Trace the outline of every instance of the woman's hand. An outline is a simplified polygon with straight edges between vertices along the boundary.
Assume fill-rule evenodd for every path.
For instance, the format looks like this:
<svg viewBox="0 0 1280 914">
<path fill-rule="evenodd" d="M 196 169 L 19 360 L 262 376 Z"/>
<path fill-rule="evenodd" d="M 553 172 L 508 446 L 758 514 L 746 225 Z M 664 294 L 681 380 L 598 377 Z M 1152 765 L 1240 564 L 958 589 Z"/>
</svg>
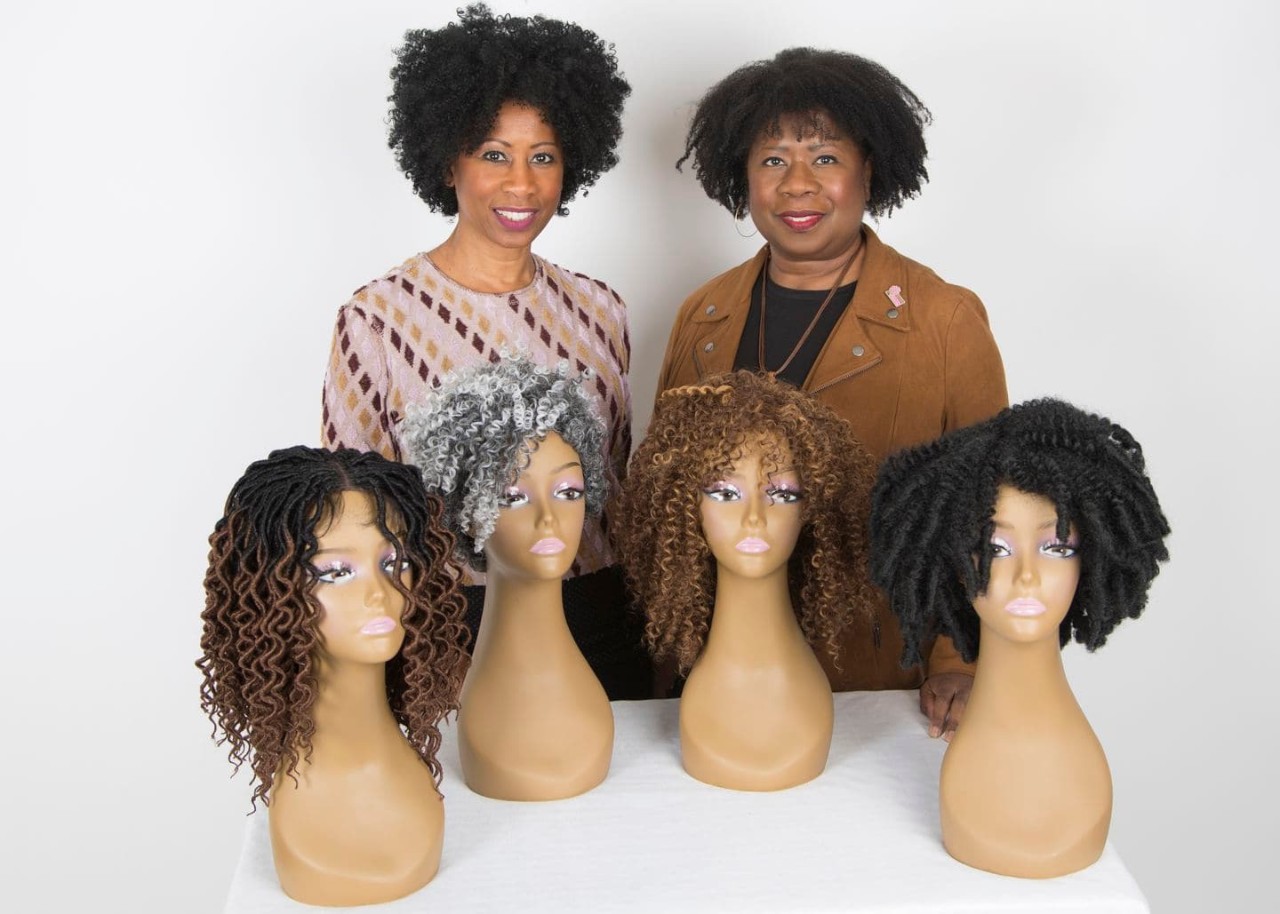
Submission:
<svg viewBox="0 0 1280 914">
<path fill-rule="evenodd" d="M 955 731 L 964 712 L 973 685 L 973 675 L 961 672 L 946 672 L 929 676 L 922 685 L 919 692 L 920 710 L 929 720 L 929 734 L 931 738 L 941 737 L 949 742 Z"/>
</svg>

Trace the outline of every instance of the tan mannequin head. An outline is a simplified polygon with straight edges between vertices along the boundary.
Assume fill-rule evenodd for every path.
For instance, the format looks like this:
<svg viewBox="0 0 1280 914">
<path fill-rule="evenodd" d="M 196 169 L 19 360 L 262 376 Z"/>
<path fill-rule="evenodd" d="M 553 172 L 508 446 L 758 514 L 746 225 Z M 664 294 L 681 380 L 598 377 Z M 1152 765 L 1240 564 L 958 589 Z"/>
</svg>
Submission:
<svg viewBox="0 0 1280 914">
<path fill-rule="evenodd" d="M 1073 526 L 1065 540 L 1059 538 L 1056 509 L 1049 499 L 1004 485 L 998 489 L 990 541 L 992 557 L 986 590 L 974 598 L 973 607 L 988 634 L 1017 642 L 1057 640 L 1060 626 L 1073 603 L 1080 574 L 1079 537 Z"/>
<path fill-rule="evenodd" d="M 580 542 L 586 510 L 584 474 L 579 456 L 557 433 L 551 432 L 541 441 L 527 443 L 531 450 L 529 461 L 512 484 L 504 488 L 499 498 L 499 514 L 494 530 L 485 543 L 488 572 L 508 577 L 559 580 L 569 571 Z"/>
<path fill-rule="evenodd" d="M 616 538 L 629 579 L 647 617 L 646 638 L 657 656 L 674 655 L 681 671 L 689 670 L 703 649 L 716 597 L 717 557 L 724 555 L 737 568 L 763 567 L 789 551 L 786 570 L 799 626 L 812 644 L 834 649 L 837 634 L 854 614 L 869 612 L 873 592 L 866 580 L 866 513 L 875 465 L 842 420 L 823 405 L 791 386 L 743 371 L 708 378 L 705 384 L 664 392 L 644 440 L 633 455 L 619 506 Z M 760 517 L 787 527 L 798 522 L 792 547 L 790 532 L 763 554 L 750 558 L 735 548 L 744 537 L 731 529 L 727 549 L 708 542 L 720 543 L 720 506 L 707 505 L 719 485 L 736 474 L 752 496 L 746 503 L 765 507 Z M 803 498 L 793 502 L 781 491 L 794 482 L 800 485 Z M 740 527 L 748 521 L 728 510 L 729 519 Z"/>
<path fill-rule="evenodd" d="M 762 435 L 744 443 L 740 454 L 721 475 L 704 488 L 700 502 L 702 533 L 722 575 L 728 573 L 747 578 L 763 578 L 778 573 L 784 574 L 802 529 L 803 513 L 803 485 L 789 448 L 771 436 Z"/>
<path fill-rule="evenodd" d="M 500 517 L 525 518 L 529 513 L 507 494 L 522 491 L 520 483 L 544 447 L 565 458 L 547 464 L 545 472 L 556 478 L 556 484 L 574 482 L 581 493 L 581 500 L 549 496 L 558 508 L 571 505 L 580 516 L 600 514 L 607 494 L 604 427 L 581 388 L 581 379 L 569 376 L 566 363 L 553 371 L 522 357 L 508 357 L 501 361 L 458 372 L 439 387 L 429 403 L 411 408 L 399 434 L 410 459 L 420 470 L 429 490 L 440 495 L 445 504 L 445 520 L 457 539 L 458 557 L 480 572 L 487 569 L 489 539 L 496 533 Z M 571 563 L 581 531 L 561 530 L 561 538 L 573 536 L 574 546 L 565 550 Z M 577 462 L 576 469 L 563 464 Z"/>
<path fill-rule="evenodd" d="M 310 750 L 315 728 L 313 709 L 327 674 L 336 664 L 385 664 L 386 690 L 392 713 L 438 782 L 439 720 L 455 706 L 466 662 L 461 599 L 455 593 L 456 571 L 449 561 L 452 539 L 440 525 L 441 504 L 427 495 L 416 472 L 375 454 L 296 447 L 277 451 L 250 466 L 232 490 L 211 539 L 199 667 L 203 673 L 202 706 L 220 732 L 234 766 L 250 761 L 256 782 L 254 798 L 266 802 L 275 776 L 293 772 Z"/>
</svg>

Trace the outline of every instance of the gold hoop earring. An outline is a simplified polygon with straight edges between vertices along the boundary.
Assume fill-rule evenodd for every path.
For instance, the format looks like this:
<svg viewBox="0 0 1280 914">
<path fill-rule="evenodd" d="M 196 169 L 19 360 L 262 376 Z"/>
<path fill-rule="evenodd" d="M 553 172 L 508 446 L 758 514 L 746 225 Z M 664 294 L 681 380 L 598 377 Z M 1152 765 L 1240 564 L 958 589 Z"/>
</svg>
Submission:
<svg viewBox="0 0 1280 914">
<path fill-rule="evenodd" d="M 757 234 L 758 230 L 753 227 L 752 231 L 746 234 L 741 233 L 739 226 L 745 214 L 743 211 L 743 202 L 739 203 L 732 212 L 733 222 L 735 230 L 740 237 L 745 238 L 749 238 L 753 237 Z"/>
</svg>

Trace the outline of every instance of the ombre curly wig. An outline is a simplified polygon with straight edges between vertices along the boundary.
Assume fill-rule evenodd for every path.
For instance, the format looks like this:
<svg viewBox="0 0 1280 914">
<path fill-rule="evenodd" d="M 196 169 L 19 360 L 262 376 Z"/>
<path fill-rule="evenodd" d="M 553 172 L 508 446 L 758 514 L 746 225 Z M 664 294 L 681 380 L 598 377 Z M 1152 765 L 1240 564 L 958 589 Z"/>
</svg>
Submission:
<svg viewBox="0 0 1280 914">
<path fill-rule="evenodd" d="M 1057 536 L 1065 541 L 1073 524 L 1079 537 L 1080 577 L 1072 604 L 1060 627 L 1060 645 L 1073 638 L 1091 650 L 1098 649 L 1121 620 L 1138 617 L 1146 605 L 1149 586 L 1168 555 L 1163 539 L 1171 532 L 1146 472 L 1142 448 L 1127 430 L 1109 420 L 1053 398 L 1013 405 L 985 422 L 950 433 L 938 441 L 896 454 L 883 464 L 872 496 L 872 580 L 887 591 L 904 636 L 904 665 L 918 661 L 921 645 L 937 633 L 951 636 L 963 658 L 971 662 L 980 654 L 980 623 L 971 601 L 988 586 L 992 557 L 993 515 L 1000 485 L 1049 499 L 1057 513 Z"/>
<path fill-rule="evenodd" d="M 552 369 L 537 364 L 523 356 L 508 356 L 497 361 L 463 369 L 445 379 L 424 405 L 411 405 L 398 433 L 407 458 L 420 470 L 428 489 L 444 499 L 444 520 L 456 539 L 457 559 L 482 572 L 488 567 L 483 548 L 497 526 L 500 495 L 527 467 L 536 443 L 554 431 L 579 454 L 585 485 L 587 515 L 599 516 L 609 493 L 609 466 L 604 453 L 605 427 L 582 388 L 582 377 L 570 375 L 567 361 Z"/>
<path fill-rule="evenodd" d="M 325 648 L 318 629 L 323 610 L 313 593 L 318 579 L 312 563 L 320 537 L 335 519 L 344 491 L 362 491 L 373 503 L 378 528 L 409 568 L 411 580 L 407 587 L 394 575 L 390 582 L 406 597 L 401 622 L 406 634 L 399 654 L 386 664 L 386 689 L 391 711 L 439 785 L 442 772 L 436 757 L 441 741 L 438 723 L 456 707 L 466 665 L 463 599 L 456 591 L 457 569 L 451 562 L 452 538 L 441 525 L 442 504 L 426 492 L 417 471 L 376 454 L 344 449 L 332 451 L 299 446 L 276 451 L 249 466 L 228 497 L 224 513 L 211 536 L 199 668 L 203 674 L 200 705 L 213 722 L 218 744 L 229 744 L 229 759 L 237 770 L 248 760 L 256 783 L 252 801 L 268 803 L 276 774 L 291 775 L 310 754 L 315 728 L 312 710 L 323 683 L 318 681 L 318 656 Z"/>
<path fill-rule="evenodd" d="M 724 474 L 752 446 L 789 449 L 803 492 L 803 527 L 788 565 L 788 579 L 798 623 L 809 642 L 835 656 L 838 634 L 854 617 L 871 615 L 874 595 L 866 570 L 869 493 L 877 471 L 875 461 L 854 437 L 848 424 L 825 406 L 790 385 L 745 370 L 709 377 L 702 383 L 663 392 L 645 438 L 632 457 L 618 505 L 615 533 L 620 556 L 636 597 L 646 616 L 645 641 L 658 659 L 673 655 L 679 671 L 686 674 L 700 655 L 712 623 L 716 594 L 716 562 L 702 534 L 700 504 L 706 487 Z M 777 465 L 778 453 L 766 453 L 766 461 Z"/>
<path fill-rule="evenodd" d="M 389 143 L 404 174 L 431 209 L 450 217 L 458 213 L 458 195 L 446 179 L 457 157 L 479 147 L 505 102 L 517 102 L 537 109 L 554 131 L 563 156 L 562 203 L 567 203 L 617 163 L 615 149 L 621 136 L 621 114 L 631 87 L 619 73 L 613 48 L 592 32 L 573 23 L 542 17 L 495 16 L 481 3 L 458 11 L 459 21 L 434 30 L 418 29 L 407 31 L 392 72 Z"/>
</svg>

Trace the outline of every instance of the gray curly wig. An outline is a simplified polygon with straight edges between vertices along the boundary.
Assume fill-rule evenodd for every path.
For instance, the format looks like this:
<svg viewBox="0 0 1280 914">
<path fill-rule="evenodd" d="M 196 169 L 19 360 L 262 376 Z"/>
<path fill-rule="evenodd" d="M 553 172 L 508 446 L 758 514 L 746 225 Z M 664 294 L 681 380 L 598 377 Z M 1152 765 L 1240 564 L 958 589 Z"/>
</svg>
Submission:
<svg viewBox="0 0 1280 914">
<path fill-rule="evenodd" d="M 456 557 L 482 573 L 487 567 L 483 548 L 497 525 L 500 492 L 514 482 L 529 463 L 535 443 L 554 431 L 577 452 L 583 469 L 588 515 L 599 515 L 609 494 L 604 453 L 605 429 L 581 387 L 581 377 L 570 377 L 567 361 L 551 370 L 520 355 L 457 372 L 440 384 L 427 404 L 411 406 L 398 434 L 409 461 L 419 468 L 428 489 L 444 499 L 446 525 L 456 537 Z"/>
</svg>

